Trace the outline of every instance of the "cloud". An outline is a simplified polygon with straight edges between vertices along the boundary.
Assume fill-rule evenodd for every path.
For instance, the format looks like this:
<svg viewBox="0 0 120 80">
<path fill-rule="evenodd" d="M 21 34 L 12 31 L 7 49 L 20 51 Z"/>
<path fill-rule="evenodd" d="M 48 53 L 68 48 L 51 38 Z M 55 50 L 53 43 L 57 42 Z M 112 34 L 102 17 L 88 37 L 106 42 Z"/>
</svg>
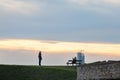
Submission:
<svg viewBox="0 0 120 80">
<path fill-rule="evenodd" d="M 120 6 L 120 0 L 102 0 L 106 3 L 114 6 Z"/>
<path fill-rule="evenodd" d="M 107 13 L 105 12 L 110 12 L 113 7 L 116 8 L 116 7 L 120 7 L 120 1 L 118 0 L 70 0 L 54 1 L 56 0 L 48 1 L 50 0 L 41 1 L 33 0 L 35 1 L 29 0 L 0 0 L 0 12 L 10 13 L 14 13 L 17 12 L 15 13 L 28 14 L 35 13 L 36 11 L 40 11 L 44 9 L 45 6 L 47 6 L 47 8 L 45 8 L 47 12 L 46 13 L 49 11 L 49 13 L 57 12 L 57 8 L 59 11 L 60 9 L 63 10 L 65 10 L 63 9 L 69 5 L 66 2 L 66 1 L 72 3 L 70 4 L 75 4 L 75 6 L 78 5 L 77 7 L 81 9 L 82 7 L 82 9 L 93 10 L 98 12 L 102 12 Z"/>
<path fill-rule="evenodd" d="M 38 11 L 41 6 L 39 6 L 36 4 L 29 1 L 15 0 L 0 0 L 0 12 L 4 12 L 9 14 L 10 13 L 15 13 L 26 14 L 30 14 L 35 12 Z"/>
<path fill-rule="evenodd" d="M 80 5 L 97 5 L 95 6 L 104 5 L 109 5 L 116 6 L 116 5 L 120 6 L 120 0 L 68 0 L 71 2 L 76 3 Z"/>
<path fill-rule="evenodd" d="M 90 10 L 98 12 L 105 13 L 112 12 L 114 10 L 119 8 L 120 6 L 120 0 L 68 0 L 69 3 L 70 1 L 70 3 L 75 5 L 76 6 L 77 4 L 77 8 L 82 8 L 83 9 Z"/>
<path fill-rule="evenodd" d="M 42 50 L 43 52 L 56 53 L 72 53 L 70 52 L 74 53 L 78 52 L 82 49 L 83 49 L 87 52 L 86 53 L 90 54 L 94 54 L 107 55 L 120 56 L 120 51 L 119 47 L 120 49 L 120 44 L 112 44 L 96 43 L 87 43 L 73 42 L 69 42 L 55 41 L 51 41 L 37 40 L 17 39 L 1 39 L 0 42 L 0 49 L 3 50 L 21 50 L 36 51 Z"/>
</svg>

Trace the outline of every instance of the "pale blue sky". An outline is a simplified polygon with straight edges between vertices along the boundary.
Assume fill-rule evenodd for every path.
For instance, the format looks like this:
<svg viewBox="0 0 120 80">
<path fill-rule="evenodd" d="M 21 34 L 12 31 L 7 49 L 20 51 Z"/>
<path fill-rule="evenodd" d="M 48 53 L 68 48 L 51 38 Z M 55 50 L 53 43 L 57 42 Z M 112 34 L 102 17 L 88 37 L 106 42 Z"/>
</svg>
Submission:
<svg viewBox="0 0 120 80">
<path fill-rule="evenodd" d="M 0 0 L 0 38 L 3 39 L 15 39 L 17 38 L 22 39 L 26 39 L 45 40 L 69 41 L 76 42 L 84 42 L 111 43 L 115 43 L 120 44 L 120 1 L 118 0 Z"/>
<path fill-rule="evenodd" d="M 85 0 L 85 2 L 82 0 L 72 0 L 68 1 L 68 0 L 55 1 L 57 0 L 48 1 L 50 0 L 36 0 L 32 1 L 27 0 L 25 1 L 20 0 L 16 0 L 8 1 L 8 3 L 3 0 L 0 1 L 4 3 L 2 6 L 2 8 L 0 8 L 0 12 L 2 12 L 0 15 L 0 32 L 1 32 L 0 36 L 4 38 L 4 37 L 7 38 L 7 37 L 12 38 L 26 38 L 55 40 L 75 41 L 90 42 L 103 42 L 120 43 L 120 36 L 119 38 L 120 32 L 119 33 L 120 26 L 120 22 L 119 24 L 120 18 L 120 12 L 119 5 L 117 6 L 115 5 L 119 3 L 112 3 L 111 5 L 110 1 L 108 1 L 106 0 L 106 4 L 104 1 L 104 0 L 91 0 L 92 1 Z M 11 9 L 8 5 L 8 9 L 6 9 L 6 5 L 4 4 L 9 4 L 11 8 L 11 6 L 16 8 Z M 23 1 L 26 6 L 22 7 L 22 5 Z M 78 1 L 81 4 L 79 4 L 74 1 Z M 34 10 L 28 9 L 31 8 L 32 6 Z M 18 9 L 16 6 L 19 4 Z M 105 3 L 103 5 L 102 2 L 102 1 Z M 99 8 L 97 9 L 93 10 L 95 9 L 93 8 Z M 73 1 L 72 3 L 69 1 L 72 1 Z M 117 1 L 119 0 L 114 0 Z M 106 7 L 107 5 L 107 9 Z M 99 9 L 100 7 L 100 11 Z"/>
</svg>

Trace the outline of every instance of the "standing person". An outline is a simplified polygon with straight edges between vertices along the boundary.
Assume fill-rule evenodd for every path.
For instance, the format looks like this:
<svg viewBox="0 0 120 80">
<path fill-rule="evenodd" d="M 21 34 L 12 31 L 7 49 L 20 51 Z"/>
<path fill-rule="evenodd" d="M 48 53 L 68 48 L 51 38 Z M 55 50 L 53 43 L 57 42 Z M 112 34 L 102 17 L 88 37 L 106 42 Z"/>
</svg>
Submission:
<svg viewBox="0 0 120 80">
<path fill-rule="evenodd" d="M 40 50 L 38 56 L 39 60 L 39 66 L 41 66 L 42 55 Z"/>
</svg>

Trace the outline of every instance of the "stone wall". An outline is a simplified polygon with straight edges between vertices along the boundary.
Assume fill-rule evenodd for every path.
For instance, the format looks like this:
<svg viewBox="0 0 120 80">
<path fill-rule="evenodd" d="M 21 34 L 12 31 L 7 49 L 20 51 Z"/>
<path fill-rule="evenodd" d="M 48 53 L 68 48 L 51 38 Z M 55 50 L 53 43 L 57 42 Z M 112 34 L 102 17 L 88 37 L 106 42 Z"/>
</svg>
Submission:
<svg viewBox="0 0 120 80">
<path fill-rule="evenodd" d="M 104 61 L 103 62 L 99 62 L 88 64 L 81 65 L 78 67 L 77 68 L 77 80 L 106 80 L 115 79 L 119 79 L 120 80 L 120 61 L 107 61 L 109 62 Z"/>
</svg>

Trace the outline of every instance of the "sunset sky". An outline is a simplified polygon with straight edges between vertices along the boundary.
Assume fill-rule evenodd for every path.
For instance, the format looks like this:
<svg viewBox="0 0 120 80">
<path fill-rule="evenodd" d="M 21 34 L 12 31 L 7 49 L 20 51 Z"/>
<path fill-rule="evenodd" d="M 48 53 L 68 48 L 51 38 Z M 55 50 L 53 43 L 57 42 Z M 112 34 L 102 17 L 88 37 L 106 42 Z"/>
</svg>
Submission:
<svg viewBox="0 0 120 80">
<path fill-rule="evenodd" d="M 85 56 L 86 62 L 88 63 L 97 61 L 110 60 L 120 60 L 120 0 L 0 0 L 0 64 L 9 64 L 30 65 L 37 65 L 38 59 L 38 53 L 40 49 L 42 51 L 43 61 L 42 59 L 42 64 L 47 65 L 65 65 L 68 59 L 70 59 L 75 56 L 76 56 L 76 53 L 81 51 L 82 49 Z"/>
</svg>

